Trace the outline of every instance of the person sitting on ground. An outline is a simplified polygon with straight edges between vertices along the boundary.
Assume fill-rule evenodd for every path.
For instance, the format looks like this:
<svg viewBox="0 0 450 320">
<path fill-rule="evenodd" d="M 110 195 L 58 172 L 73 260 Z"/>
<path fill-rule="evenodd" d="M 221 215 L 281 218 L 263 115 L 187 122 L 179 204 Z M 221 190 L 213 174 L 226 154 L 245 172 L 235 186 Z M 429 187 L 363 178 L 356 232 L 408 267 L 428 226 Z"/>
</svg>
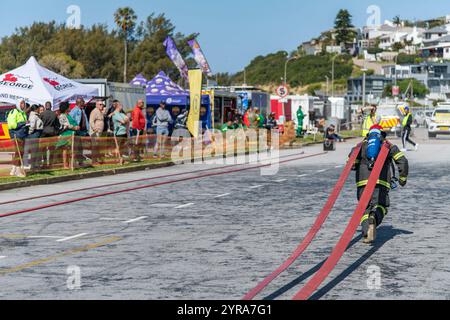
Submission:
<svg viewBox="0 0 450 320">
<path fill-rule="evenodd" d="M 343 138 L 337 134 L 336 133 L 336 127 L 333 125 L 331 125 L 326 129 L 325 134 L 325 138 L 328 140 L 330 140 L 342 142 L 343 140 Z"/>
</svg>

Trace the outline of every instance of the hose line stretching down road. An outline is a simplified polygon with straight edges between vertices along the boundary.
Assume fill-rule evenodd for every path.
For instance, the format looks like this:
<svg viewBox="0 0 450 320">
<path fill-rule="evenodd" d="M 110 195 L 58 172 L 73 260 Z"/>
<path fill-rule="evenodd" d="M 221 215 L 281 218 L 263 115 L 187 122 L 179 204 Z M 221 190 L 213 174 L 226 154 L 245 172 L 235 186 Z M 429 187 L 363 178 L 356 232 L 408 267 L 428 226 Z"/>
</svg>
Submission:
<svg viewBox="0 0 450 320">
<path fill-rule="evenodd" d="M 321 284 L 331 272 L 344 254 L 353 237 L 368 206 L 371 200 L 380 175 L 390 150 L 390 147 L 388 143 L 384 143 L 368 181 L 357 207 L 345 231 L 330 256 L 319 270 L 307 284 L 294 296 L 294 300 L 307 300 L 312 294 Z"/>
<path fill-rule="evenodd" d="M 251 300 L 255 298 L 257 294 L 261 292 L 264 289 L 283 272 L 289 268 L 303 253 L 311 243 L 327 219 L 346 182 L 357 157 L 361 149 L 361 145 L 358 145 L 350 157 L 341 175 L 328 200 L 312 227 L 309 231 L 305 238 L 290 257 L 283 264 L 248 293 L 244 296 L 243 300 Z"/>
</svg>

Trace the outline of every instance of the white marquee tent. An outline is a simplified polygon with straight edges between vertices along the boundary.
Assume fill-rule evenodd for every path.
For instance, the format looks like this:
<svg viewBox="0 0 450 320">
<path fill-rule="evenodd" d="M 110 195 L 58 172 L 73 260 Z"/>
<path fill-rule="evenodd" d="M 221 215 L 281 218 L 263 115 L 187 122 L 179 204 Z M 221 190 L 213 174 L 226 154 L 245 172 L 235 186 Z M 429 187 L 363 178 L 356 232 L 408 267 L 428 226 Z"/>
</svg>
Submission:
<svg viewBox="0 0 450 320">
<path fill-rule="evenodd" d="M 86 98 L 98 96 L 98 89 L 93 88 L 68 79 L 49 70 L 41 66 L 34 57 L 31 57 L 25 65 L 4 74 L 0 75 L 0 102 L 12 103 L 14 104 L 23 99 L 30 104 L 39 104 L 43 105 L 49 100 L 55 108 L 62 102 L 67 101 L 76 97 L 82 97 Z"/>
</svg>

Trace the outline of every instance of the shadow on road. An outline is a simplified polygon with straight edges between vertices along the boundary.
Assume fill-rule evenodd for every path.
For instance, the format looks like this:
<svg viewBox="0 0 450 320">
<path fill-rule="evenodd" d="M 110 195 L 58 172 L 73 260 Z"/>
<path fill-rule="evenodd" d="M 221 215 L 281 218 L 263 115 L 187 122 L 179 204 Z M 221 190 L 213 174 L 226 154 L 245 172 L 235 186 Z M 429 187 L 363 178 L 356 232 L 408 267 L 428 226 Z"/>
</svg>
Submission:
<svg viewBox="0 0 450 320">
<path fill-rule="evenodd" d="M 367 260 L 382 247 L 397 236 L 406 234 L 409 235 L 414 233 L 407 231 L 393 228 L 392 226 L 381 226 L 378 230 L 378 236 L 376 244 L 369 249 L 365 254 L 325 286 L 315 293 L 310 299 L 313 300 L 318 300 L 334 288 Z M 264 300 L 273 300 L 279 297 L 316 273 L 322 266 L 326 260 L 324 260 L 304 273 L 299 277 L 263 299 Z M 362 235 L 358 235 L 349 245 L 346 251 L 362 240 Z"/>
</svg>

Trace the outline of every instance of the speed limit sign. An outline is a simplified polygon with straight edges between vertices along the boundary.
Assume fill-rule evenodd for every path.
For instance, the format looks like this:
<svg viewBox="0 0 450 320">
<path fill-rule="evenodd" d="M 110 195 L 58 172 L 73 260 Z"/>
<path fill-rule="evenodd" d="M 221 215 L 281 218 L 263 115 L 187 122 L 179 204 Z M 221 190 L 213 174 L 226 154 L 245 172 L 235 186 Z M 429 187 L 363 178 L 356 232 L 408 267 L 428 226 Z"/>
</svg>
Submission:
<svg viewBox="0 0 450 320">
<path fill-rule="evenodd" d="M 282 85 L 278 87 L 276 91 L 277 95 L 282 98 L 286 98 L 289 94 L 289 91 L 287 87 L 283 85 Z"/>
</svg>

